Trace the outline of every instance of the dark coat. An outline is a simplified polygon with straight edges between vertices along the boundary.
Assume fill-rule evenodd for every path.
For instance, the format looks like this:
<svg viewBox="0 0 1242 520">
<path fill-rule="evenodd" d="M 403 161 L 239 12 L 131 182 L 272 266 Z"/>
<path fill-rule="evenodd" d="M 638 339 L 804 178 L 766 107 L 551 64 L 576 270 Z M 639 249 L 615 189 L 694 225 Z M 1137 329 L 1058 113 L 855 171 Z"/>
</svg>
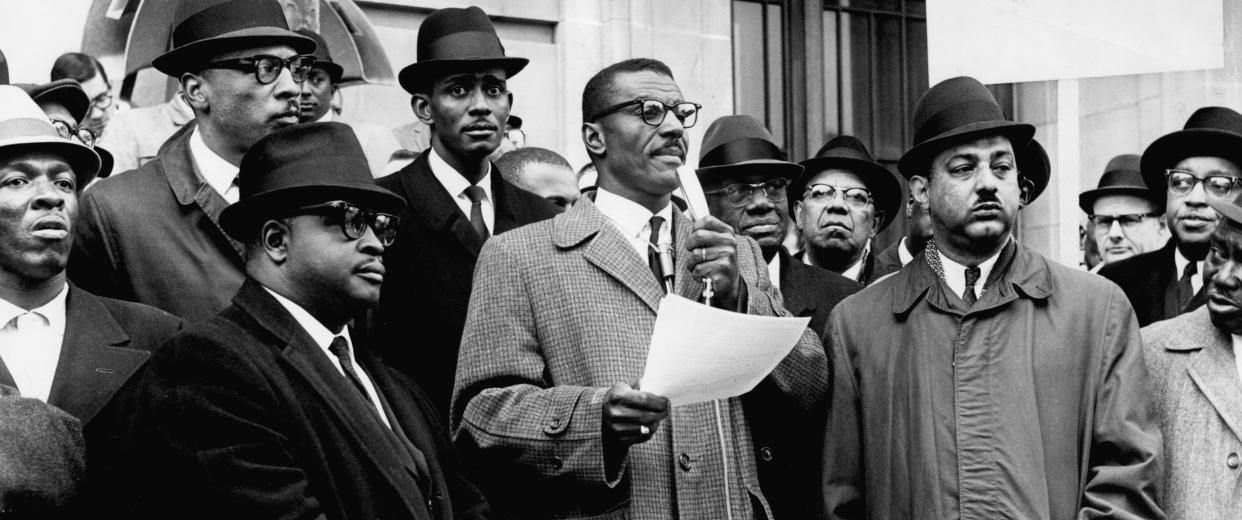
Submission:
<svg viewBox="0 0 1242 520">
<path fill-rule="evenodd" d="M 1066 520 L 1076 518 L 1164 518 L 1155 500 L 1161 488 L 1161 437 L 1153 410 L 1137 324 L 1129 304 L 1119 289 L 1094 275 L 1056 264 L 1012 242 L 998 259 L 979 301 L 969 310 L 928 265 L 922 252 L 904 269 L 850 297 L 835 308 L 830 319 L 830 344 L 833 385 L 825 448 L 824 501 L 829 517 L 897 520 L 917 518 L 1009 518 Z"/>
<path fill-rule="evenodd" d="M 227 237 L 218 224 L 219 213 L 229 204 L 197 171 L 187 143 L 195 124 L 189 124 L 171 137 L 160 150 L 158 158 L 135 170 L 100 180 L 83 192 L 68 275 L 75 284 L 97 295 L 147 304 L 194 322 L 210 317 L 226 307 L 244 279 L 243 246 Z"/>
<path fill-rule="evenodd" d="M 405 198 L 409 204 L 401 217 L 396 240 L 384 253 L 386 272 L 376 323 L 382 356 L 385 362 L 414 379 L 432 400 L 442 417 L 447 417 L 452 391 L 458 351 L 472 287 L 474 269 L 482 243 L 474 232 L 469 220 L 432 173 L 429 164 L 429 151 L 424 151 L 414 162 L 394 174 L 378 179 L 377 183 Z M 491 177 L 495 214 L 493 235 L 498 235 L 520 226 L 555 216 L 559 211 L 553 204 L 504 180 L 493 163 Z"/>
<path fill-rule="evenodd" d="M 771 507 L 775 519 L 792 519 L 813 518 L 818 514 L 822 501 L 818 484 L 821 473 L 821 454 L 826 407 L 822 406 L 809 410 L 772 385 L 762 384 L 741 397 L 751 431 L 760 486 Z M 780 263 L 780 290 L 785 308 L 794 316 L 813 317 L 808 327 L 826 341 L 827 319 L 832 309 L 844 298 L 862 289 L 862 285 L 830 271 L 807 265 L 793 258 L 782 247 L 777 258 Z"/>
<path fill-rule="evenodd" d="M 899 264 L 895 266 L 882 264 L 878 262 L 874 251 L 868 251 L 863 261 L 863 268 L 859 274 L 859 278 L 856 282 L 865 286 L 887 275 L 897 271 L 902 267 Z M 804 263 L 805 251 L 799 253 L 793 257 L 800 263 Z"/>
<path fill-rule="evenodd" d="M 140 501 L 142 511 L 153 518 L 219 518 L 426 519 L 483 518 L 488 515 L 485 501 L 458 470 L 453 449 L 429 402 L 413 384 L 376 361 L 356 335 L 354 347 L 357 364 L 372 380 L 410 441 L 427 456 L 432 494 L 425 497 L 415 479 L 415 471 L 372 406 L 335 367 L 324 352 L 288 312 L 254 280 L 247 280 L 227 310 L 182 332 L 153 356 L 141 381 L 141 397 L 135 413 L 134 477 L 126 484 L 146 492 Z"/>
<path fill-rule="evenodd" d="M 895 272 L 904 266 L 902 265 L 899 250 L 901 247 L 901 238 L 875 256 L 876 266 L 876 271 L 882 271 L 886 273 L 891 272 Z"/>
<path fill-rule="evenodd" d="M 1176 240 L 1171 239 L 1164 247 L 1103 266 L 1098 274 L 1120 286 L 1133 307 L 1141 327 L 1176 316 L 1202 306 L 1206 301 L 1202 290 L 1179 312 L 1170 313 L 1166 311 L 1166 295 L 1172 287 L 1176 285 L 1180 276 L 1176 268 L 1175 256 Z"/>
</svg>

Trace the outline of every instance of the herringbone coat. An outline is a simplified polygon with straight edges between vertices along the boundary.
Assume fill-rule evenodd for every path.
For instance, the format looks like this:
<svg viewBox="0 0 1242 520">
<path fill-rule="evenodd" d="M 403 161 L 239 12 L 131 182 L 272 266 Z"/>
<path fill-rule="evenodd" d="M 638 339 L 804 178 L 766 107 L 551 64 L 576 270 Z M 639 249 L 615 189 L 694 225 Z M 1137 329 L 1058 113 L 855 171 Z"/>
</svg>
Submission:
<svg viewBox="0 0 1242 520">
<path fill-rule="evenodd" d="M 457 371 L 451 424 L 457 444 L 468 462 L 483 469 L 485 492 L 496 510 L 521 518 L 664 519 L 726 519 L 726 482 L 733 519 L 772 518 L 759 487 L 749 429 L 738 398 L 718 402 L 722 421 L 717 424 L 713 402 L 676 407 L 651 440 L 631 447 L 618 475 L 605 475 L 601 439 L 601 405 L 608 386 L 640 380 L 662 291 L 647 264 L 591 201 L 583 199 L 566 214 L 494 237 L 483 248 L 477 269 Z M 822 403 L 828 384 L 826 357 L 816 335 L 807 330 L 793 351 L 762 384 L 778 387 L 807 410 Z M 749 238 L 739 237 L 736 261 L 747 288 L 749 314 L 783 315 L 779 294 L 771 288 L 758 246 Z M 675 211 L 676 294 L 694 298 L 703 286 L 689 275 L 684 242 L 692 231 L 689 219 Z M 723 478 L 726 462 L 730 478 Z"/>
</svg>

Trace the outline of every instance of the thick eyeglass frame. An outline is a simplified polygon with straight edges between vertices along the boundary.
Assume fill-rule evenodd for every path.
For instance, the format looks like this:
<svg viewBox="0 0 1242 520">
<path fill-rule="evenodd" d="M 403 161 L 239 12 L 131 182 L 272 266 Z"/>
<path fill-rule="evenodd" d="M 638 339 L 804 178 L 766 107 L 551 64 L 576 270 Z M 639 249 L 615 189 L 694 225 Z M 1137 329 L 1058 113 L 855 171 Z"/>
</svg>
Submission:
<svg viewBox="0 0 1242 520">
<path fill-rule="evenodd" d="M 727 202 L 735 207 L 746 207 L 751 203 L 756 192 L 762 190 L 768 201 L 779 202 L 786 200 L 787 196 L 786 190 L 792 182 L 786 178 L 777 178 L 761 183 L 734 183 L 717 190 L 705 191 L 706 195 L 720 195 Z"/>
<path fill-rule="evenodd" d="M 291 211 L 287 216 L 293 216 L 311 214 L 340 217 L 339 225 L 344 236 L 350 240 L 358 240 L 364 236 L 366 227 L 370 227 L 380 242 L 386 247 L 392 245 L 395 239 L 400 218 L 391 214 L 370 210 L 366 210 L 345 201 L 338 200 L 297 208 Z"/>
<path fill-rule="evenodd" d="M 1088 215 L 1088 219 L 1092 224 L 1096 232 L 1105 233 L 1110 231 L 1114 222 L 1120 223 L 1123 232 L 1128 232 L 1143 222 L 1145 218 L 1162 216 L 1161 212 L 1149 212 L 1147 213 L 1121 214 L 1094 214 Z"/>
<path fill-rule="evenodd" d="M 1203 184 L 1205 193 L 1219 199 L 1228 199 L 1237 187 L 1242 185 L 1242 178 L 1224 175 L 1210 175 L 1200 178 L 1190 171 L 1175 169 L 1166 169 L 1165 174 L 1167 187 L 1171 193 L 1180 197 L 1192 192 L 1196 184 Z M 1178 187 L 1174 186 L 1176 179 L 1187 180 L 1191 183 L 1185 187 Z"/>
<path fill-rule="evenodd" d="M 667 104 L 659 100 L 644 98 L 639 98 L 606 107 L 596 112 L 589 120 L 596 121 L 605 116 L 635 105 L 641 105 L 642 109 L 639 115 L 645 124 L 657 127 L 661 125 L 670 111 L 675 111 L 674 114 L 681 123 L 683 128 L 692 128 L 697 122 L 698 114 L 702 107 L 701 104 L 690 102 L 681 102 L 673 104 Z M 657 106 L 659 111 L 656 115 Z"/>
<path fill-rule="evenodd" d="M 52 126 L 56 129 L 59 136 L 65 139 L 70 139 L 77 138 L 78 141 L 91 148 L 94 148 L 97 137 L 93 130 L 79 126 L 75 127 L 65 121 L 58 119 L 51 119 Z"/>
<path fill-rule="evenodd" d="M 313 55 L 302 54 L 285 58 L 269 55 L 257 55 L 249 57 L 230 59 L 207 62 L 200 67 L 200 71 L 214 68 L 238 70 L 253 73 L 256 81 L 265 85 L 274 82 L 285 68 L 290 69 L 293 81 L 300 84 L 304 81 L 316 62 Z"/>
<path fill-rule="evenodd" d="M 101 93 L 89 101 L 92 107 L 102 110 L 109 108 L 113 104 L 114 100 L 113 96 L 110 91 L 111 89 L 111 84 L 107 85 L 109 90 Z"/>
<path fill-rule="evenodd" d="M 804 192 L 803 199 L 810 198 L 813 200 L 825 202 L 835 199 L 837 193 L 841 193 L 844 201 L 849 206 L 861 209 L 872 203 L 874 199 L 869 189 L 856 187 L 843 189 L 827 184 L 817 183 L 808 186 Z M 816 195 L 816 188 L 822 188 L 819 195 Z"/>
</svg>

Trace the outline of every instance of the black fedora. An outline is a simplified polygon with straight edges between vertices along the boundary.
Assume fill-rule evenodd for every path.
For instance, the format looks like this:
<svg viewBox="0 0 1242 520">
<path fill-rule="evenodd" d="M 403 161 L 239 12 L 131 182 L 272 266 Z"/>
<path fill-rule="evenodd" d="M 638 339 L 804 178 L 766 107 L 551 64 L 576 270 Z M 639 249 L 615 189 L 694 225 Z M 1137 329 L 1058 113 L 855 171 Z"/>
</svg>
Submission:
<svg viewBox="0 0 1242 520">
<path fill-rule="evenodd" d="M 1024 149 L 1036 131 L 1032 125 L 1006 120 L 999 105 L 989 90 L 976 79 L 969 77 L 956 77 L 938 83 L 922 96 L 916 106 L 913 116 L 914 146 L 899 159 L 898 168 L 907 179 L 916 175 L 926 176 L 932 159 L 939 153 L 949 147 L 990 135 L 1002 135 L 1009 139 L 1015 151 Z"/>
<path fill-rule="evenodd" d="M 465 8 L 442 8 L 429 15 L 420 25 L 417 40 L 417 61 L 403 68 L 399 74 L 399 82 L 403 89 L 412 94 L 416 94 L 420 86 L 441 76 L 448 71 L 499 69 L 505 70 L 507 77 L 511 78 L 524 68 L 529 60 L 525 58 L 507 56 L 491 21 L 483 10 L 476 6 Z"/>
<path fill-rule="evenodd" d="M 368 167 L 366 157 L 352 128 L 338 121 L 300 124 L 275 131 L 261 139 L 246 152 L 239 169 L 239 201 L 225 208 L 220 215 L 220 225 L 233 239 L 248 242 L 265 219 L 281 217 L 298 208 L 329 201 L 342 200 L 366 209 L 396 214 L 406 206 L 401 197 L 375 184 Z"/>
<path fill-rule="evenodd" d="M 1155 203 L 1154 197 L 1143 179 L 1140 168 L 1140 156 L 1136 154 L 1122 154 L 1114 157 L 1108 163 L 1096 189 L 1084 191 L 1079 197 L 1079 206 L 1086 214 L 1092 214 L 1095 201 L 1104 196 L 1113 195 L 1127 195 L 1139 197 Z M 1155 210 L 1163 212 L 1165 206 L 1159 205 Z"/>
<path fill-rule="evenodd" d="M 849 171 L 860 177 L 871 193 L 877 209 L 883 212 L 883 217 L 876 231 L 880 231 L 887 227 L 900 211 L 902 200 L 902 179 L 885 167 L 874 160 L 862 142 L 853 136 L 843 135 L 829 140 L 813 157 L 799 163 L 804 167 L 804 172 L 790 187 L 791 198 L 801 199 L 807 184 L 814 176 L 826 170 L 835 168 Z"/>
<path fill-rule="evenodd" d="M 1166 205 L 1167 189 L 1165 170 L 1174 167 L 1179 162 L 1189 157 L 1218 157 L 1230 160 L 1242 167 L 1242 114 L 1225 107 L 1204 107 L 1195 111 L 1188 119 L 1183 130 L 1173 132 L 1156 139 L 1143 153 L 1140 165 L 1143 178 L 1159 208 L 1163 209 Z"/>
<path fill-rule="evenodd" d="M 79 124 L 86 118 L 91 106 L 91 102 L 77 81 L 67 78 L 39 85 L 31 84 L 14 84 L 26 92 L 36 103 L 53 102 L 63 106 L 75 120 L 75 124 Z M 100 160 L 99 171 L 95 178 L 105 178 L 111 174 L 114 163 L 113 154 L 95 144 L 94 149 Z"/>
<path fill-rule="evenodd" d="M 196 72 L 205 61 L 216 55 L 238 49 L 274 45 L 289 45 L 299 54 L 311 54 L 315 48 L 314 40 L 290 31 L 280 4 L 273 0 L 231 0 L 200 9 L 204 2 L 188 3 L 183 6 L 184 12 L 192 13 L 177 24 L 172 32 L 171 50 L 153 59 L 152 66 L 161 72 L 176 78 L 186 72 Z"/>
<path fill-rule="evenodd" d="M 783 177 L 793 181 L 802 173 L 803 167 L 787 160 L 783 151 L 775 144 L 769 131 L 751 115 L 728 115 L 715 120 L 707 129 L 704 135 L 698 167 L 695 171 L 704 190 L 720 189 L 738 174 L 759 174 L 769 178 Z"/>
<path fill-rule="evenodd" d="M 302 35 L 315 41 L 316 45 L 313 55 L 316 59 L 313 67 L 322 69 L 329 74 L 331 81 L 335 84 L 339 83 L 344 71 L 342 66 L 338 64 L 332 59 L 329 46 L 322 36 L 316 32 L 305 29 L 299 29 L 296 33 Z"/>
</svg>

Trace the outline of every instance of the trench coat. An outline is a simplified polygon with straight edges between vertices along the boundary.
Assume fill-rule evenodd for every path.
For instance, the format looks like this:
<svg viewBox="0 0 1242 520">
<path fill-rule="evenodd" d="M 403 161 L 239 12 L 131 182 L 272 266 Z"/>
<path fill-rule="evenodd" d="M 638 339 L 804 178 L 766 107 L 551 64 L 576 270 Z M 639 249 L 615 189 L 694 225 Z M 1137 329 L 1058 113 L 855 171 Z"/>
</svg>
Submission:
<svg viewBox="0 0 1242 520">
<path fill-rule="evenodd" d="M 1161 436 L 1154 418 L 1136 320 L 1126 297 L 1116 286 L 1097 276 L 1055 264 L 1013 241 L 1004 248 L 978 302 L 969 310 L 928 265 L 922 252 L 898 273 L 846 299 L 833 311 L 829 325 L 834 385 L 825 444 L 824 502 L 829 518 L 905 519 L 910 518 L 1009 518 L 1038 519 L 1107 518 L 1164 518 L 1155 500 L 1161 479 Z"/>
<path fill-rule="evenodd" d="M 1187 519 L 1236 517 L 1242 509 L 1242 392 L 1231 336 L 1215 327 L 1206 308 L 1200 309 L 1142 329 L 1145 358 L 1151 377 L 1156 413 L 1161 425 L 1164 441 L 1166 483 L 1163 504 L 1170 518 Z"/>
</svg>

